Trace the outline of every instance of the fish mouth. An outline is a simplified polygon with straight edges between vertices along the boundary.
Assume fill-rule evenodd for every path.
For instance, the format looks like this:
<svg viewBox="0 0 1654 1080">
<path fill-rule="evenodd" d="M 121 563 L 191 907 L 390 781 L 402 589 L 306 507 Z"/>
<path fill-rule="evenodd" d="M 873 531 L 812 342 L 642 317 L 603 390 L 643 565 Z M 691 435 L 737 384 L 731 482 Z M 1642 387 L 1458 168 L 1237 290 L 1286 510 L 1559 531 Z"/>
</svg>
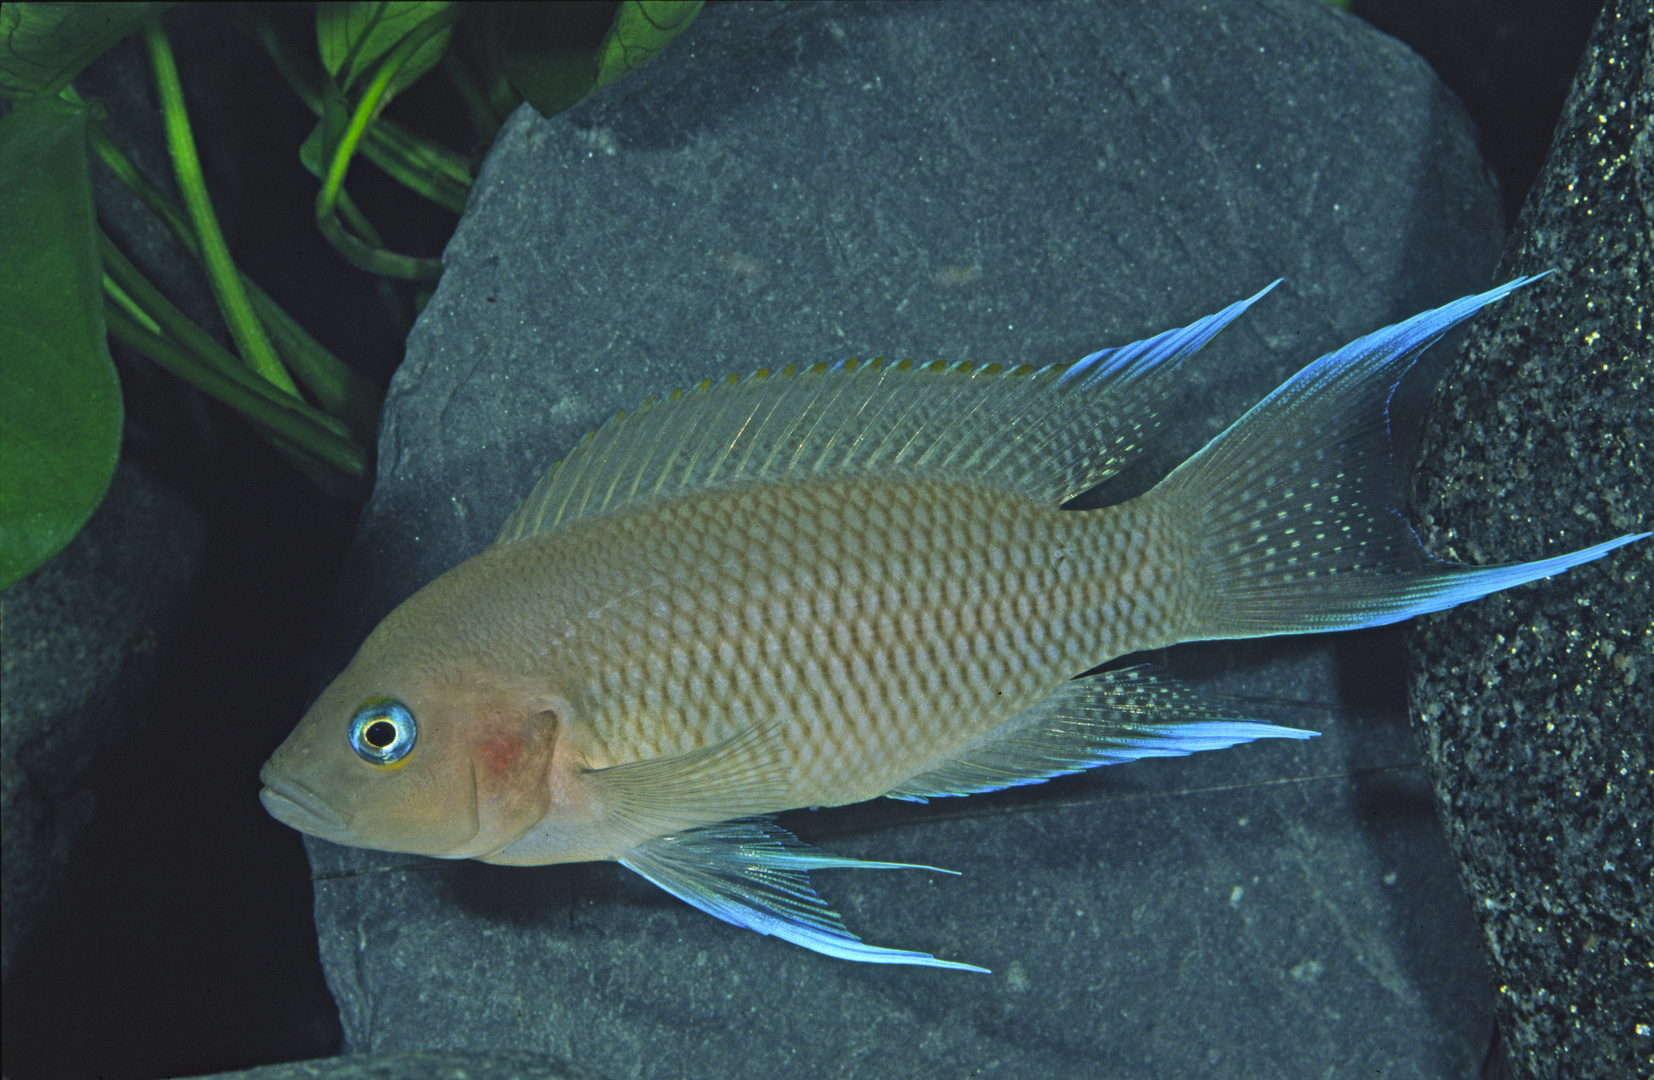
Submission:
<svg viewBox="0 0 1654 1080">
<path fill-rule="evenodd" d="M 266 775 L 260 775 L 264 785 L 259 794 L 260 802 L 274 818 L 300 831 L 335 841 L 342 841 L 348 832 L 348 820 L 313 792 L 296 783 L 285 781 Z"/>
</svg>

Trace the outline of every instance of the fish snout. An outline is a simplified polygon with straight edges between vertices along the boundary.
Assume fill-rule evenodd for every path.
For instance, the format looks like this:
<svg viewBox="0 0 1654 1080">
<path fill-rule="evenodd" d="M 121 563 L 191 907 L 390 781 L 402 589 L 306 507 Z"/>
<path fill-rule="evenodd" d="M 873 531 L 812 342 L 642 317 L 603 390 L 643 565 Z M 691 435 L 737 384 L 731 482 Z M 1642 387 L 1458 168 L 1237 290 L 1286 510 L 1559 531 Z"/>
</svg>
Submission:
<svg viewBox="0 0 1654 1080">
<path fill-rule="evenodd" d="M 267 811 L 279 821 L 303 832 L 331 840 L 339 841 L 348 834 L 349 822 L 345 816 L 307 788 L 288 779 L 276 775 L 268 763 L 261 771 L 260 779 L 264 786 L 259 794 L 260 801 Z"/>
</svg>

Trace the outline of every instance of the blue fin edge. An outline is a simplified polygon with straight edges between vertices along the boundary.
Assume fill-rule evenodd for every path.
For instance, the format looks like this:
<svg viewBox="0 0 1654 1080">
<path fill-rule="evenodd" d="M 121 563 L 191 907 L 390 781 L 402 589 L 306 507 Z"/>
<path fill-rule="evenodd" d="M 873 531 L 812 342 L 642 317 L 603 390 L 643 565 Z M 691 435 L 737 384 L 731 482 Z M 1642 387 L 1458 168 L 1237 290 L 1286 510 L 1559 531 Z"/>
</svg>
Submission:
<svg viewBox="0 0 1654 1080">
<path fill-rule="evenodd" d="M 1055 382 L 1059 388 L 1073 379 L 1082 378 L 1081 388 L 1111 377 L 1136 377 L 1167 362 L 1175 363 L 1201 348 L 1216 334 L 1284 280 L 1279 278 L 1249 298 L 1236 302 L 1216 313 L 1204 317 L 1185 327 L 1173 329 L 1124 346 L 1097 351 L 1073 363 Z"/>
<path fill-rule="evenodd" d="M 1546 578 L 1595 560 L 1622 546 L 1654 536 L 1654 531 L 1625 535 L 1585 548 L 1537 561 L 1480 567 L 1438 561 L 1437 567 L 1417 576 L 1417 583 L 1401 592 L 1410 603 L 1397 610 L 1380 613 L 1365 621 L 1349 624 L 1348 629 L 1361 629 L 1390 624 L 1420 615 L 1449 609 L 1493 593 Z"/>
<path fill-rule="evenodd" d="M 1481 293 L 1465 296 L 1367 334 L 1321 357 L 1304 368 L 1260 402 L 1248 414 L 1263 411 L 1273 398 L 1288 394 L 1305 392 L 1305 384 L 1321 384 L 1355 370 L 1360 379 L 1371 373 L 1383 372 L 1392 391 L 1422 352 L 1456 325 L 1473 317 L 1484 307 L 1556 271 L 1548 270 L 1536 275 L 1519 277 Z M 1307 392 L 1314 393 L 1317 387 L 1311 386 Z"/>
</svg>

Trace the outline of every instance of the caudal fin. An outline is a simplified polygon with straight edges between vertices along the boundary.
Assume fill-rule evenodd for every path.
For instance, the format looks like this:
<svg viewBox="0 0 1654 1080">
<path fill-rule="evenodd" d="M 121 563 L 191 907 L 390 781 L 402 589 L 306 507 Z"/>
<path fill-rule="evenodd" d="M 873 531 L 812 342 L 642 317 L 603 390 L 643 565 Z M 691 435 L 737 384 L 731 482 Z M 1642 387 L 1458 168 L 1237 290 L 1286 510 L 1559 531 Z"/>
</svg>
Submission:
<svg viewBox="0 0 1654 1080">
<path fill-rule="evenodd" d="M 1195 565 L 1205 579 L 1191 637 L 1226 638 L 1353 629 L 1380 625 L 1451 607 L 1495 591 L 1556 574 L 1651 534 L 1633 534 L 1537 562 L 1473 567 L 1428 556 L 1398 507 L 1388 426 L 1387 403 L 1405 371 L 1445 331 L 1535 278 L 1520 278 L 1482 294 L 1466 297 L 1366 336 L 1319 359 L 1281 386 L 1166 478 L 1147 498 L 1166 500 L 1200 549 Z"/>
</svg>

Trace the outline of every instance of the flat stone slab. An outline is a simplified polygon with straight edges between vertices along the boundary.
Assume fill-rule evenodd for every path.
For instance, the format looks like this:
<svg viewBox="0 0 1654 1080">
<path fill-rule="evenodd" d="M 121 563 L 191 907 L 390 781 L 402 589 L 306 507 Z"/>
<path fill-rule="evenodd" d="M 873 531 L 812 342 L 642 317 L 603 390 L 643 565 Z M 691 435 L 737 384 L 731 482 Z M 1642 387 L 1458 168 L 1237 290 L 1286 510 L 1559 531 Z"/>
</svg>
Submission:
<svg viewBox="0 0 1654 1080">
<path fill-rule="evenodd" d="M 1144 467 L 1113 481 L 1114 497 L 1142 489 L 1313 357 L 1388 322 L 1486 285 L 1503 240 L 1498 200 L 1463 112 L 1418 58 L 1324 3 L 1279 1 L 1252 5 L 723 5 L 707 10 L 660 60 L 552 121 L 520 109 L 493 148 L 386 404 L 376 494 L 364 512 L 327 679 L 389 608 L 441 571 L 484 547 L 531 483 L 585 432 L 650 395 L 732 372 L 861 356 L 1046 364 L 1190 322 L 1283 276 L 1288 280 L 1198 358 Z M 867 940 L 985 965 L 993 975 L 847 964 L 716 922 L 614 864 L 505 868 L 311 845 L 322 956 L 353 1052 L 506 1048 L 560 1055 L 610 1077 L 1190 1076 L 1469 1075 L 1481 1062 L 1491 1028 L 1491 992 L 1478 938 L 1408 728 L 1399 636 L 1380 632 L 1170 649 L 1147 659 L 1215 689 L 1254 697 L 1261 717 L 1323 730 L 1324 738 L 1123 766 L 1008 793 L 917 806 L 884 801 L 782 818 L 787 827 L 838 854 L 933 863 L 963 874 L 818 872 L 818 886 Z"/>
</svg>

